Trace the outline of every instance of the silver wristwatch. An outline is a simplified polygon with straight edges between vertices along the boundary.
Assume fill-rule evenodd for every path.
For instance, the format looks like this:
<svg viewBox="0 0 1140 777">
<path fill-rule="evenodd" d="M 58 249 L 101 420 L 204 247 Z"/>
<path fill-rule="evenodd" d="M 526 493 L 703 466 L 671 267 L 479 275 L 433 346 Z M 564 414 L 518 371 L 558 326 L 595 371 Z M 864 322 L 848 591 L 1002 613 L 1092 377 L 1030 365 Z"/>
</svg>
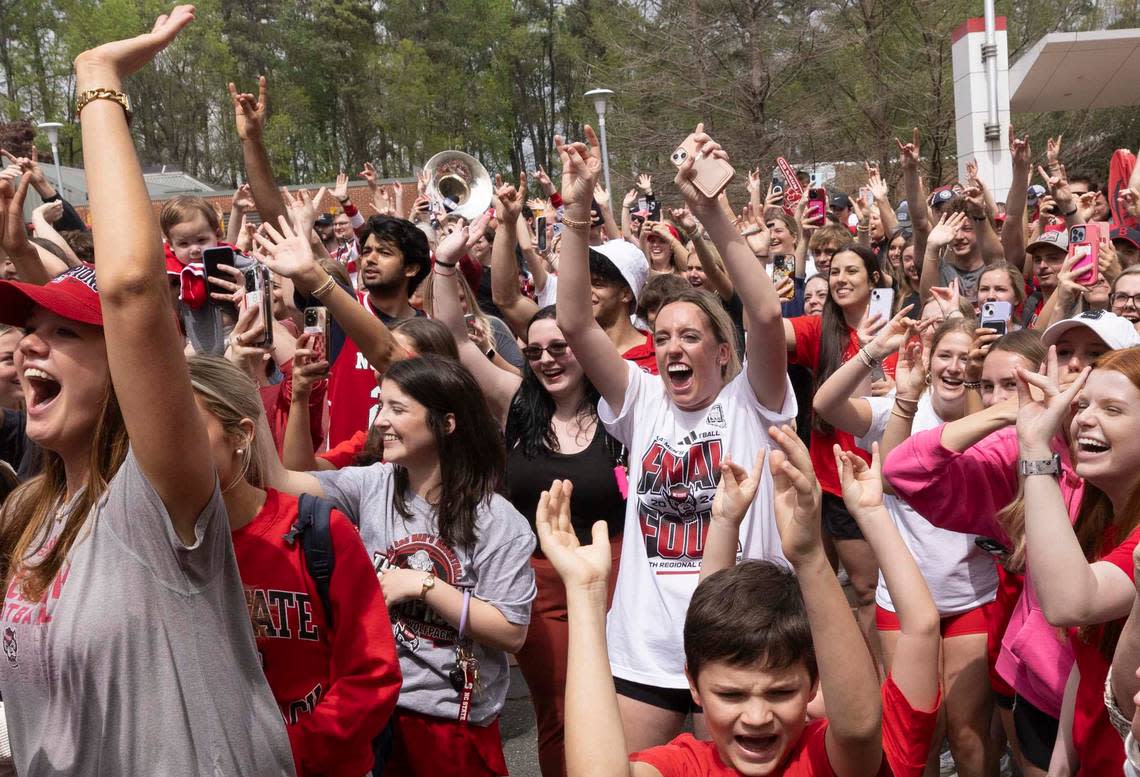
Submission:
<svg viewBox="0 0 1140 777">
<path fill-rule="evenodd" d="M 1027 460 L 1023 459 L 1019 460 L 1019 472 L 1021 476 L 1040 475 L 1050 475 L 1055 477 L 1059 477 L 1061 473 L 1061 462 L 1059 454 L 1054 453 L 1051 459 L 1037 460 Z"/>
</svg>

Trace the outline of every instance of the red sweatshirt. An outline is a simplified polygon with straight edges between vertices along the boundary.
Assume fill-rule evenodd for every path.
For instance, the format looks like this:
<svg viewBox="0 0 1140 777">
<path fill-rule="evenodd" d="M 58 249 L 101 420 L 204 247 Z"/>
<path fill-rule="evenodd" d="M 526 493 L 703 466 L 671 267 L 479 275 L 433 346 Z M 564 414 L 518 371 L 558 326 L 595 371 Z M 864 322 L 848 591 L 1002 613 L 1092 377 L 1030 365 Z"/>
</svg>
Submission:
<svg viewBox="0 0 1140 777">
<path fill-rule="evenodd" d="M 330 632 L 316 587 L 307 570 L 299 541 L 291 547 L 282 539 L 298 517 L 298 498 L 269 489 L 265 504 L 249 524 L 231 533 L 263 668 L 287 726 L 298 777 L 322 775 L 366 775 L 373 763 L 371 743 L 393 713 L 401 686 L 401 676 L 387 611 L 377 578 L 356 529 L 340 511 L 331 513 L 330 529 L 335 561 L 330 587 L 335 629 Z"/>
</svg>

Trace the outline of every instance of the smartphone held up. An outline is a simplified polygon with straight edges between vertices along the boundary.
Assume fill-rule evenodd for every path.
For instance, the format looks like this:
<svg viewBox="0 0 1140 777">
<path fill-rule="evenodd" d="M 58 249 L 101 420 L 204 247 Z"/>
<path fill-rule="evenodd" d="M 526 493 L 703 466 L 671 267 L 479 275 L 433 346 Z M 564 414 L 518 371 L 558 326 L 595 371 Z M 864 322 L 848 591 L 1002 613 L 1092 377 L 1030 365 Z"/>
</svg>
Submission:
<svg viewBox="0 0 1140 777">
<path fill-rule="evenodd" d="M 697 132 L 688 136 L 675 150 L 671 155 L 671 161 L 679 170 L 688 160 L 692 159 L 693 184 L 705 197 L 714 198 L 728 185 L 734 175 L 734 168 L 725 160 L 706 155 L 699 150 L 695 139 Z M 703 125 L 698 125 L 698 132 L 702 132 Z"/>
</svg>

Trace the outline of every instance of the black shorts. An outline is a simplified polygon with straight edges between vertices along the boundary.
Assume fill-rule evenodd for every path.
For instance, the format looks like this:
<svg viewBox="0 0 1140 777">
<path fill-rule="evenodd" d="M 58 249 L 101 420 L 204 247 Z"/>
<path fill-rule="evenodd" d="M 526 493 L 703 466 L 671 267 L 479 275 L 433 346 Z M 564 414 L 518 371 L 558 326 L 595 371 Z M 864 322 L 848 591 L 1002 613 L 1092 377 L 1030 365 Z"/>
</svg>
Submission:
<svg viewBox="0 0 1140 777">
<path fill-rule="evenodd" d="M 1030 704 L 1022 697 L 1016 695 L 1013 707 L 1013 719 L 1015 730 L 1023 757 L 1031 764 L 1043 770 L 1048 770 L 1059 726 L 1059 721 Z"/>
<path fill-rule="evenodd" d="M 835 540 L 863 540 L 864 537 L 855 520 L 846 507 L 842 498 L 823 491 L 822 496 L 821 510 L 822 528 Z"/>
<path fill-rule="evenodd" d="M 619 695 L 656 707 L 683 714 L 700 714 L 704 711 L 693 700 L 689 689 L 664 688 L 640 683 L 620 678 L 613 677 L 616 691 Z"/>
</svg>

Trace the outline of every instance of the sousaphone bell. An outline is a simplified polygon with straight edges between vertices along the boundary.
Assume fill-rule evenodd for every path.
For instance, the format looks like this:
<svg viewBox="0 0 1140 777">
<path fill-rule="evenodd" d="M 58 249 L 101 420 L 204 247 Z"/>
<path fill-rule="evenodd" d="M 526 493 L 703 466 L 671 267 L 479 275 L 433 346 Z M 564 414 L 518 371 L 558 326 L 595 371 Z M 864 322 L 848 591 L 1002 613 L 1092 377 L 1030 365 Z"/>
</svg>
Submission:
<svg viewBox="0 0 1140 777">
<path fill-rule="evenodd" d="M 441 151 L 429 159 L 424 168 L 428 176 L 426 194 L 433 203 L 442 206 L 445 211 L 461 216 L 470 221 L 482 214 L 491 204 L 493 193 L 491 177 L 483 165 L 470 155 L 456 150 Z"/>
</svg>

